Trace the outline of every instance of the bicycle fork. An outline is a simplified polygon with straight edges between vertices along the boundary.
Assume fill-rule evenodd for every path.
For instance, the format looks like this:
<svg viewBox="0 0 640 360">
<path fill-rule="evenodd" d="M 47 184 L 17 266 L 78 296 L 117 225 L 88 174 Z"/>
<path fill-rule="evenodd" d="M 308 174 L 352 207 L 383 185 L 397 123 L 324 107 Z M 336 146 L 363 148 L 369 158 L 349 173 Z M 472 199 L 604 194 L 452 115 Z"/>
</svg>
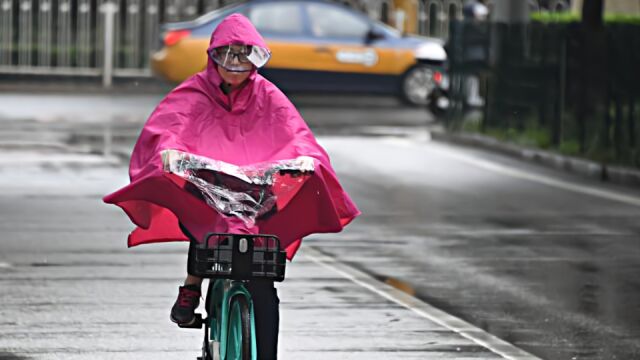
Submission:
<svg viewBox="0 0 640 360">
<path fill-rule="evenodd" d="M 247 357 L 240 358 L 238 349 L 244 335 L 235 332 L 241 318 L 233 315 L 243 311 L 239 308 L 233 308 L 239 306 L 238 297 L 244 299 L 248 311 L 250 346 L 251 360 L 257 360 L 257 348 L 254 311 L 252 299 L 250 293 L 241 281 L 234 281 L 222 279 L 217 279 L 210 282 L 206 305 L 208 316 L 204 321 L 209 331 L 204 333 L 206 337 L 203 346 L 203 360 L 207 359 L 207 352 L 212 360 L 240 360 Z"/>
</svg>

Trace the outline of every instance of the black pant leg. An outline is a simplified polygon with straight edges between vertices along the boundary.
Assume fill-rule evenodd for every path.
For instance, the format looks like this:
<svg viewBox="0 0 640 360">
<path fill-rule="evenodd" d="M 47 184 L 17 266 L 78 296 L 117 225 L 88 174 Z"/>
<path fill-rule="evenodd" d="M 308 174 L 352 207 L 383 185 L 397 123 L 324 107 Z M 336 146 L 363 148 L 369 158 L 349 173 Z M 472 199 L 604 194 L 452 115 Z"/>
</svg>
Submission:
<svg viewBox="0 0 640 360">
<path fill-rule="evenodd" d="M 252 296 L 254 309 L 257 340 L 258 356 L 258 360 L 277 360 L 277 352 L 279 325 L 279 300 L 276 289 L 273 281 L 261 280 L 255 280 L 248 283 L 247 287 Z"/>
</svg>

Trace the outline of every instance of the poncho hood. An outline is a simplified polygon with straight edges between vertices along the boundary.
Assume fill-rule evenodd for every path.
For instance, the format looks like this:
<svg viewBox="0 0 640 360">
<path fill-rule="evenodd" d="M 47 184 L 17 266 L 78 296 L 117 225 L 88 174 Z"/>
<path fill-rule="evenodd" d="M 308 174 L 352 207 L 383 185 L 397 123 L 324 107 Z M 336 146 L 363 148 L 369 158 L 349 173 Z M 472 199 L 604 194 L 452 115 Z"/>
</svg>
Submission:
<svg viewBox="0 0 640 360">
<path fill-rule="evenodd" d="M 209 77 L 213 84 L 219 86 L 222 80 L 216 71 L 212 71 L 218 67 L 213 60 L 208 55 L 213 49 L 224 46 L 233 45 L 248 45 L 254 47 L 255 53 L 250 56 L 256 56 L 262 58 L 259 62 L 263 64 L 267 61 L 270 55 L 270 51 L 264 40 L 249 20 L 244 16 L 240 14 L 232 14 L 224 19 L 212 33 L 207 51 L 207 69 L 213 76 Z M 257 69 L 254 68 L 250 75 L 250 79 L 254 78 Z M 256 61 L 251 61 L 257 66 Z"/>
<path fill-rule="evenodd" d="M 302 238 L 312 233 L 339 232 L 360 213 L 339 183 L 325 151 L 318 143 L 296 109 L 279 89 L 254 70 L 244 86 L 227 95 L 220 88 L 221 78 L 214 63 L 210 59 L 207 68 L 184 82 L 166 96 L 150 116 L 143 128 L 132 153 L 129 171 L 131 184 L 105 197 L 104 202 L 120 206 L 136 226 L 128 239 L 129 247 L 146 243 L 188 240 L 179 227 L 180 222 L 198 239 L 208 232 L 226 232 L 238 230 L 241 222 L 236 218 L 219 214 L 204 202 L 184 190 L 184 182 L 164 171 L 160 154 L 163 150 L 174 149 L 241 166 L 296 158 L 303 155 L 315 158 L 316 170 L 284 208 L 268 219 L 260 221 L 249 231 L 277 235 L 291 260 Z M 239 43 L 266 47 L 264 40 L 245 16 L 235 14 L 226 18 L 213 33 L 209 47 Z"/>
<path fill-rule="evenodd" d="M 264 39 L 255 28 L 248 18 L 240 14 L 232 14 L 225 18 L 214 31 L 211 36 L 208 51 L 218 47 L 229 45 L 246 45 L 257 46 L 265 49 L 269 49 Z"/>
</svg>

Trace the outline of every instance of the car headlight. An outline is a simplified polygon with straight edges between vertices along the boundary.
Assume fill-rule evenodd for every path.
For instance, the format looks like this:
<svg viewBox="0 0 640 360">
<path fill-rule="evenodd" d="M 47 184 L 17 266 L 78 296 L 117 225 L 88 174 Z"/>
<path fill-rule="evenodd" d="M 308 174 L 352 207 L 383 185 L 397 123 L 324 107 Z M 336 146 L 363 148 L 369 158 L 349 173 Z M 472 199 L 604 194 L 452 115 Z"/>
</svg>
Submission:
<svg viewBox="0 0 640 360">
<path fill-rule="evenodd" d="M 426 42 L 421 44 L 417 47 L 415 51 L 415 55 L 416 59 L 442 62 L 446 60 L 447 56 L 443 46 L 437 43 L 433 42 Z"/>
</svg>

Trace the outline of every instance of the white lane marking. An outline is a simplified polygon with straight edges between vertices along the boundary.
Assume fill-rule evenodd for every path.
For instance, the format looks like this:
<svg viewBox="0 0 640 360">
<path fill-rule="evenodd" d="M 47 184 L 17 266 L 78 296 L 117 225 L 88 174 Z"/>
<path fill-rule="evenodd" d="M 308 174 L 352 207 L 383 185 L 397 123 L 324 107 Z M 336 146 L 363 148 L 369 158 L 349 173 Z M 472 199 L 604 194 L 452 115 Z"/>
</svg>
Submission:
<svg viewBox="0 0 640 360">
<path fill-rule="evenodd" d="M 357 284 L 383 297 L 408 309 L 419 315 L 464 337 L 484 347 L 506 359 L 515 360 L 541 360 L 541 359 L 473 325 L 453 316 L 393 287 L 382 282 L 352 267 L 342 263 L 316 250 L 310 246 L 305 246 L 303 252 L 304 256 L 316 263 L 337 273 Z"/>
<path fill-rule="evenodd" d="M 0 262 L 0 268 L 11 268 L 12 266 L 11 264 L 4 262 Z"/>
<path fill-rule="evenodd" d="M 564 236 L 633 236 L 637 234 L 630 232 L 608 231 L 591 231 L 587 230 L 583 231 L 578 230 L 556 231 L 539 231 L 531 229 L 474 229 L 472 230 L 453 230 L 449 231 L 445 230 L 434 231 L 432 232 L 438 235 L 459 236 L 477 237 L 490 236 L 490 235 L 497 236 L 503 235 L 516 236 L 553 236 L 557 237 Z"/>
<path fill-rule="evenodd" d="M 434 151 L 440 154 L 480 168 L 516 178 L 523 179 L 558 188 L 620 202 L 636 206 L 640 206 L 640 198 L 622 194 L 611 191 L 598 189 L 594 187 L 573 184 L 565 181 L 555 179 L 547 176 L 539 175 L 501 165 L 490 161 L 444 149 L 437 145 L 430 143 L 433 147 L 428 150 Z M 396 139 L 388 142 L 395 144 L 406 146 L 412 144 L 410 140 L 400 139 Z"/>
</svg>

